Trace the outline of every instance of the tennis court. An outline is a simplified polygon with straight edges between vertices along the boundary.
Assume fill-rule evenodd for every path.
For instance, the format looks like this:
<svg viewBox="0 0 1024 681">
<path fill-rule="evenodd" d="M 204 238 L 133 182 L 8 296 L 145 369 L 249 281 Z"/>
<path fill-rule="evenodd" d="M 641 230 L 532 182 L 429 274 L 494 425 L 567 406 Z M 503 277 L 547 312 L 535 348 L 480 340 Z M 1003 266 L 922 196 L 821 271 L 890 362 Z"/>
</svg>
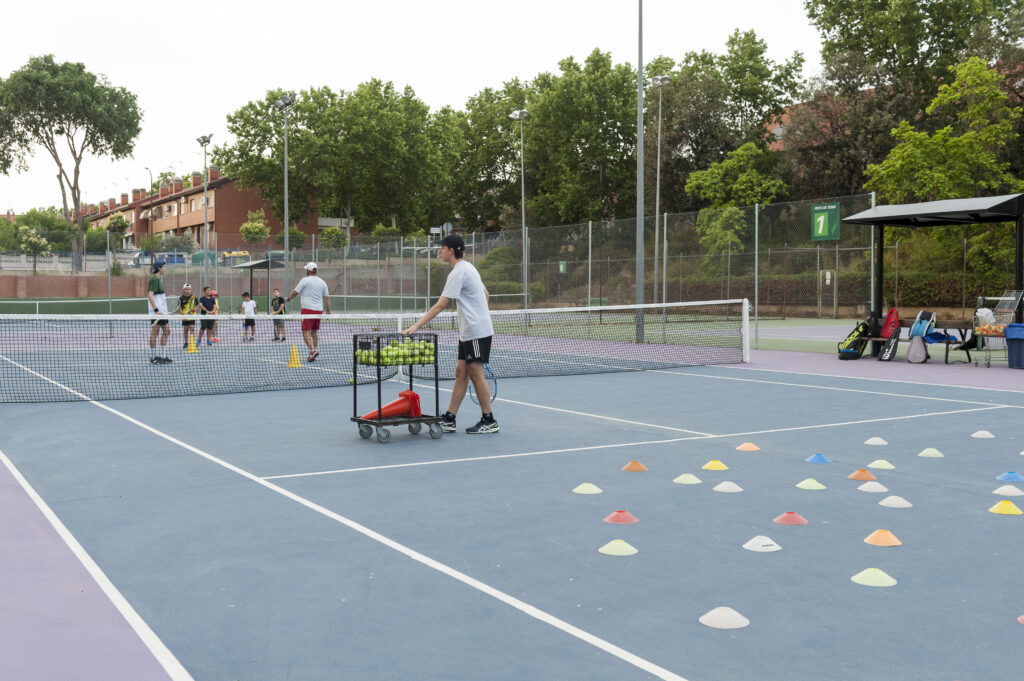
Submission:
<svg viewBox="0 0 1024 681">
<path fill-rule="evenodd" d="M 1023 395 L 1016 372 L 963 365 L 847 362 L 811 353 L 753 351 L 749 363 L 499 380 L 496 435 L 451 434 L 437 440 L 396 429 L 388 445 L 360 439 L 351 421 L 353 386 L 128 400 L 0 405 L 0 476 L 5 522 L 2 576 L 10 608 L 0 631 L 0 677 L 25 679 L 583 679 L 794 680 L 1014 679 L 1019 673 L 1024 516 L 989 511 L 1024 505 L 1012 490 L 1024 487 L 1007 473 L 1024 468 Z M 877 530 L 887 529 L 903 544 L 883 547 L 863 541 Z M 459 413 L 459 431 L 477 419 L 468 399 Z M 425 404 L 433 404 L 433 381 L 415 381 Z M 808 520 L 804 526 L 773 522 L 789 510 Z M 620 509 L 639 520 L 628 525 L 605 521 Z M 860 468 L 873 474 L 879 487 L 847 477 Z M 884 588 L 851 581 L 885 582 L 872 567 L 897 582 Z M 371 409 L 370 391 L 359 390 L 359 411 Z M 607 555 L 624 544 L 637 550 L 633 555 Z M 587 482 L 601 493 L 575 493 Z M 441 383 L 443 409 L 451 383 Z M 647 471 L 622 470 L 639 461 Z"/>
</svg>

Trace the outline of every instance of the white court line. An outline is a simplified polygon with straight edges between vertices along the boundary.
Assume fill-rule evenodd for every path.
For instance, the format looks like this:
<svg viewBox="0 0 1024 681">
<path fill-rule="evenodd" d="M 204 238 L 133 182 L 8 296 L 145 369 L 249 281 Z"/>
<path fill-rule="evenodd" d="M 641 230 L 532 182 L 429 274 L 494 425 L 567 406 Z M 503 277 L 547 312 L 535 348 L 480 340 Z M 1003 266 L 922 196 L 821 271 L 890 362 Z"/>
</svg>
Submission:
<svg viewBox="0 0 1024 681">
<path fill-rule="evenodd" d="M 194 681 L 192 677 L 159 638 L 150 628 L 42 498 L 14 465 L 4 452 L 0 450 L 0 461 L 9 471 L 81 564 L 158 662 L 174 681 Z"/>
<path fill-rule="evenodd" d="M 966 386 L 904 380 L 850 376 L 834 374 L 824 374 L 812 372 L 804 372 L 756 367 L 751 367 L 731 365 L 715 365 L 721 368 L 743 371 L 759 371 L 817 377 L 873 381 L 944 388 L 955 388 L 959 390 L 980 390 L 996 392 L 1006 392 L 1017 394 L 1024 392 L 1024 390 L 1014 390 L 1006 388 L 993 388 L 978 386 Z"/>
<path fill-rule="evenodd" d="M 387 537 L 347 517 L 343 516 L 243 469 L 173 437 L 102 403 L 90 399 L 86 396 L 43 375 L 0 355 L 0 358 L 79 397 L 84 400 L 159 437 L 303 506 L 319 514 L 331 519 L 438 572 L 458 581 L 561 631 L 570 635 L 650 674 L 665 681 L 687 681 L 682 677 L 676 674 L 544 611 Z M 187 677 L 176 677 L 176 681 L 192 678 Z"/>
<path fill-rule="evenodd" d="M 791 383 L 771 380 L 720 376 L 706 374 L 669 370 L 649 370 L 653 373 L 658 373 L 730 381 L 758 383 L 781 386 L 866 394 L 879 396 L 970 404 L 1007 407 L 1013 407 L 1016 405 L 1007 405 L 961 399 L 893 393 L 861 389 Z M 800 374 L 832 378 L 853 378 L 842 376 L 832 376 L 816 374 Z M 885 380 L 883 379 L 854 379 L 858 380 Z M 938 386 L 948 388 L 953 386 Z M 907 383 L 902 381 L 894 382 Z"/>
<path fill-rule="evenodd" d="M 372 471 L 419 466 L 458 463 L 576 452 L 626 447 L 634 447 L 700 440 L 707 440 L 763 434 L 859 425 L 870 423 L 949 415 L 1007 408 L 1011 407 L 999 405 L 960 410 L 852 421 L 839 422 L 723 434 L 695 436 L 607 445 L 597 445 L 519 453 L 472 457 L 456 459 L 435 460 L 344 469 L 339 469 L 270 476 L 264 476 L 264 480 L 309 477 L 356 472 Z"/>
</svg>

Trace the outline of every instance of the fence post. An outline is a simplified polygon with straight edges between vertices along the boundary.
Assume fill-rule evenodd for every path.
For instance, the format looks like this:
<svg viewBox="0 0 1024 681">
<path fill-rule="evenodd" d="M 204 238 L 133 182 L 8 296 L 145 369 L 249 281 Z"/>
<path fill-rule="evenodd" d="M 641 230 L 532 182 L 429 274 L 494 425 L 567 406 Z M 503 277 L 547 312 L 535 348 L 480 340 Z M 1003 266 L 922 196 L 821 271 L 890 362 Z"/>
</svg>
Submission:
<svg viewBox="0 0 1024 681">
<path fill-rule="evenodd" d="M 668 249 L 667 230 L 667 220 L 668 214 L 667 212 L 663 214 L 663 226 L 662 275 L 662 303 L 667 303 L 667 253 Z"/>
<path fill-rule="evenodd" d="M 112 256 L 110 246 L 110 231 L 106 229 L 106 260 L 107 272 L 108 294 L 108 314 L 112 314 L 112 298 L 111 287 L 112 285 L 111 274 Z"/>
<path fill-rule="evenodd" d="M 377 280 L 377 309 L 378 315 L 381 311 L 381 283 L 380 260 L 380 244 L 379 240 L 376 244 L 376 258 Z"/>
<path fill-rule="evenodd" d="M 587 301 L 585 306 L 588 307 L 592 305 L 592 292 L 591 288 L 592 284 L 592 221 L 588 221 L 588 273 L 587 296 Z M 588 316 L 588 330 L 589 328 L 589 314 Z"/>
<path fill-rule="evenodd" d="M 759 338 L 758 334 L 759 308 L 759 203 L 755 203 L 754 250 L 754 310 L 755 328 L 754 335 L 755 349 L 758 349 L 758 342 Z"/>
</svg>

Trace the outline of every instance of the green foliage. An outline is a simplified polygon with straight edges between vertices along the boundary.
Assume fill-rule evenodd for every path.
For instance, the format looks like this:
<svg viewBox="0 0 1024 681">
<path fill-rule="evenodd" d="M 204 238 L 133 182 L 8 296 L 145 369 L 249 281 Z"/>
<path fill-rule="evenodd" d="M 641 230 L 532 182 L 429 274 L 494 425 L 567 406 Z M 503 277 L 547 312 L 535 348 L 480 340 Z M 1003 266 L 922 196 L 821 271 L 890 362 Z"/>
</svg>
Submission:
<svg viewBox="0 0 1024 681">
<path fill-rule="evenodd" d="M 0 168 L 0 172 L 8 173 L 12 167 L 27 169 L 27 160 L 37 146 L 43 148 L 56 163 L 67 229 L 76 245 L 84 233 L 80 217 L 77 225 L 72 222 L 72 209 L 79 210 L 81 203 L 80 164 L 86 154 L 118 160 L 130 156 L 140 130 L 141 114 L 134 94 L 123 88 L 113 86 L 103 77 L 89 73 L 81 63 L 57 63 L 52 55 L 30 58 L 26 64 L 0 83 Z M 76 269 L 80 269 L 76 247 L 74 248 Z"/>
<path fill-rule="evenodd" d="M 1024 184 L 1010 175 L 1008 163 L 999 159 L 1000 152 L 1017 139 L 1014 124 L 1021 115 L 1021 108 L 1010 108 L 1007 96 L 1000 86 L 1003 76 L 976 57 L 950 69 L 956 77 L 952 83 L 942 85 L 926 111 L 930 115 L 948 111 L 956 122 L 931 133 L 919 130 L 906 120 L 891 132 L 898 143 L 883 162 L 868 166 L 866 187 L 877 191 L 882 200 L 896 203 L 967 197 L 981 192 L 1019 191 Z"/>
<path fill-rule="evenodd" d="M 186 252 L 190 251 L 192 247 L 192 243 L 189 237 L 185 236 L 175 236 L 167 234 L 158 234 L 153 237 L 147 234 L 143 234 L 140 240 L 140 250 L 147 252 L 151 250 L 155 252 L 162 252 L 173 251 Z"/>
<path fill-rule="evenodd" d="M 288 234 L 289 238 L 289 249 L 300 249 L 306 241 L 307 235 L 293 226 L 289 226 Z M 284 242 L 284 232 L 283 231 L 274 236 L 274 240 L 276 244 L 283 246 Z"/>
<path fill-rule="evenodd" d="M 17 227 L 6 220 L 0 220 L 0 251 L 12 251 L 18 249 Z"/>
<path fill-rule="evenodd" d="M 108 269 L 108 273 L 112 276 L 123 276 L 125 272 L 123 265 L 116 259 L 112 259 L 110 267 Z"/>
<path fill-rule="evenodd" d="M 37 259 L 41 256 L 45 257 L 50 255 L 49 244 L 47 240 L 34 228 L 26 226 L 20 226 L 18 230 L 19 247 L 21 251 L 33 257 L 33 274 L 36 274 L 37 263 Z"/>
<path fill-rule="evenodd" d="M 248 220 L 239 227 L 239 232 L 245 242 L 251 246 L 255 246 L 263 244 L 268 240 L 270 233 L 270 229 L 266 222 L 264 210 L 261 208 L 255 211 L 248 211 Z"/>
<path fill-rule="evenodd" d="M 396 241 L 400 238 L 401 234 L 399 229 L 395 227 L 387 227 L 379 223 L 373 227 L 371 234 L 371 238 L 375 243 L 379 243 Z"/>
<path fill-rule="evenodd" d="M 320 241 L 323 247 L 331 249 L 339 249 L 345 247 L 348 243 L 348 237 L 344 230 L 338 227 L 328 227 L 321 231 L 320 236 Z"/>
</svg>

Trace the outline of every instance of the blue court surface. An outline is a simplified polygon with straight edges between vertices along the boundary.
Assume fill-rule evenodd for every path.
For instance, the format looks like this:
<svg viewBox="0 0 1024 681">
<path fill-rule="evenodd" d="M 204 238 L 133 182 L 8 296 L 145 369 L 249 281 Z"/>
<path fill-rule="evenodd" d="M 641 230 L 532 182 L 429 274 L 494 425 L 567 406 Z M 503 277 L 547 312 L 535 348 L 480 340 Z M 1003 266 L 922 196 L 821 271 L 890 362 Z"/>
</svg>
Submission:
<svg viewBox="0 0 1024 681">
<path fill-rule="evenodd" d="M 0 406 L 0 497 L 7 526 L 0 535 L 0 575 L 8 603 L 0 633 L 0 678 L 101 680 L 557 680 L 823 681 L 992 680 L 1021 678 L 1024 602 L 1024 514 L 1024 482 L 1009 473 L 1024 470 L 1024 373 L 969 365 L 839 362 L 833 356 L 760 351 L 748 364 L 571 377 L 500 380 L 495 412 L 502 432 L 478 437 L 460 432 L 479 417 L 468 398 L 459 413 L 459 431 L 436 440 L 393 427 L 389 444 L 358 437 L 349 387 L 181 398 Z M 878 530 L 887 530 L 900 546 L 865 543 Z M 773 522 L 788 511 L 806 519 L 804 526 Z M 433 406 L 432 383 L 416 382 L 425 405 Z M 627 511 L 637 523 L 605 522 L 614 511 Z M 360 387 L 360 412 L 372 409 L 371 392 Z M 610 556 L 598 550 L 610 544 L 636 553 Z M 602 490 L 592 495 L 573 492 L 586 482 Z M 878 480 L 849 479 L 862 468 Z M 452 383 L 442 381 L 442 411 Z M 622 470 L 637 461 L 646 471 Z"/>
</svg>

